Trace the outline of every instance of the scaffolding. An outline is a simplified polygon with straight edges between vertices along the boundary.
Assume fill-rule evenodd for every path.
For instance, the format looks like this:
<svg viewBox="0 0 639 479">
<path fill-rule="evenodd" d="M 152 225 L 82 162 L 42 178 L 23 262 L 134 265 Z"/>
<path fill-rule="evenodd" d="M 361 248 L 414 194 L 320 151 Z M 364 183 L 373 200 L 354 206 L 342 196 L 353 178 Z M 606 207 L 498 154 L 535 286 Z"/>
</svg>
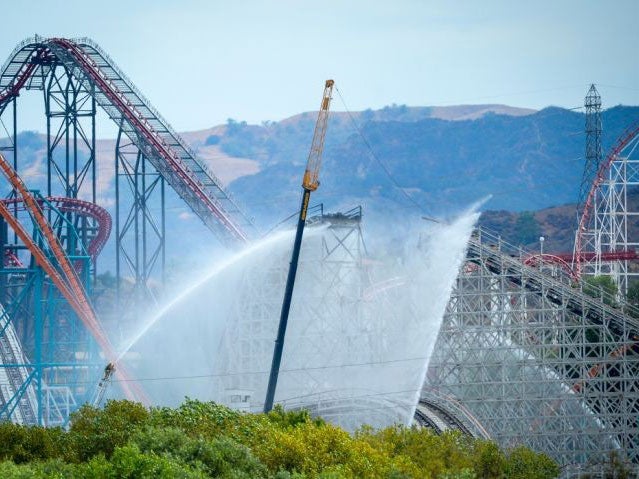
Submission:
<svg viewBox="0 0 639 479">
<path fill-rule="evenodd" d="M 469 242 L 467 260 L 459 275 L 440 330 L 424 388 L 424 392 L 437 392 L 458 399 L 486 429 L 489 435 L 505 448 L 524 445 L 554 457 L 565 471 L 599 471 L 613 452 L 636 464 L 639 460 L 639 381 L 639 312 L 611 297 L 594 298 L 583 293 L 569 274 L 555 264 L 525 265 L 528 254 L 503 242 L 499 237 L 478 229 Z"/>
<path fill-rule="evenodd" d="M 595 255 L 591 268 L 584 269 L 584 273 L 599 275 L 603 274 L 610 275 L 619 289 L 620 294 L 625 298 L 629 287 L 639 276 L 639 270 L 632 267 L 632 262 L 627 258 L 610 261 L 604 260 L 606 253 L 621 252 L 636 255 L 639 248 L 639 240 L 631 236 L 630 232 L 639 217 L 639 205 L 628 200 L 630 195 L 639 191 L 639 134 L 634 134 L 622 148 L 610 159 L 606 177 L 597 187 L 596 192 L 595 208 L 593 212 L 594 222 L 590 231 L 592 237 L 596 239 L 594 246 Z"/>
</svg>

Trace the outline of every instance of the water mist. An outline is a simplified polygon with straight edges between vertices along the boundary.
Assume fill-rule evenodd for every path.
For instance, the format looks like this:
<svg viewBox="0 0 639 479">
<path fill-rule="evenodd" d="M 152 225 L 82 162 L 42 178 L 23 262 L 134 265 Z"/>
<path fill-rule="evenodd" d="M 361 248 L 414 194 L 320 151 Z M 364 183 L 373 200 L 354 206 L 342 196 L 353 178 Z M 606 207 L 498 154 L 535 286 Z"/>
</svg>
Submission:
<svg viewBox="0 0 639 479">
<path fill-rule="evenodd" d="M 469 212 L 450 224 L 420 223 L 401 247 L 396 240 L 386 252 L 371 252 L 371 259 L 365 259 L 361 239 L 351 226 L 338 221 L 327 228 L 310 228 L 304 238 L 275 401 L 291 408 L 304 407 L 352 431 L 364 423 L 379 427 L 411 421 L 446 305 L 464 256 L 467 242 L 478 215 Z M 186 396 L 207 400 L 211 399 L 245 410 L 260 411 L 263 405 L 292 243 L 292 231 L 270 239 L 214 268 L 149 321 L 130 349 L 136 353 L 136 375 L 154 380 L 143 383 L 156 403 L 176 405 Z"/>
</svg>

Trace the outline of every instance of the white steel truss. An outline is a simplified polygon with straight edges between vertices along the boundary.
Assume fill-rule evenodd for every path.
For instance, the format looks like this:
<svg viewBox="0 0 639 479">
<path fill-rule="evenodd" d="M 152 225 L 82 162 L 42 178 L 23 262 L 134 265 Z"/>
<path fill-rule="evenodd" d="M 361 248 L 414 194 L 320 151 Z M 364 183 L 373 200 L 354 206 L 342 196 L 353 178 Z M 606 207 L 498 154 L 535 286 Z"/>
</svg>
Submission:
<svg viewBox="0 0 639 479">
<path fill-rule="evenodd" d="M 468 244 L 466 260 L 459 273 L 434 347 L 421 400 L 430 398 L 429 407 L 437 406 L 437 398 L 447 398 L 443 406 L 454 404 L 465 414 L 444 414 L 452 424 L 461 424 L 473 434 L 493 438 L 504 448 L 525 445 L 556 458 L 566 476 L 602 472 L 611 452 L 617 454 L 634 468 L 639 462 L 639 324 L 639 312 L 611 297 L 593 298 L 583 293 L 572 276 L 555 264 L 523 264 L 528 255 L 483 230 L 477 230 Z M 288 408 L 305 407 L 346 428 L 362 421 L 374 424 L 400 420 L 406 405 L 401 396 L 360 387 L 362 375 L 370 383 L 391 381 L 383 364 L 371 364 L 371 357 L 382 363 L 393 362 L 402 346 L 390 327 L 406 313 L 419 316 L 420 309 L 398 310 L 392 306 L 402 302 L 403 290 L 410 289 L 411 276 L 376 278 L 371 269 L 357 267 L 364 259 L 359 223 L 333 219 L 332 225 L 305 244 L 299 271 L 306 285 L 321 284 L 310 279 L 322 277 L 321 286 L 302 289 L 306 301 L 293 305 L 289 333 L 296 339 L 286 343 L 282 374 L 285 386 L 276 401 Z M 283 258 L 264 257 L 251 264 L 251 271 L 242 275 L 242 296 L 235 304 L 236 312 L 224 335 L 215 368 L 217 400 L 240 409 L 258 411 L 262 408 L 289 254 L 286 248 L 276 251 Z M 352 370 L 352 387 L 345 395 L 329 387 L 333 368 Z M 425 420 L 422 402 L 414 412 L 418 422 L 437 421 L 436 413 Z M 348 364 L 339 352 L 349 351 Z M 406 373 L 407 369 L 395 369 L 395 376 Z"/>
<path fill-rule="evenodd" d="M 596 192 L 596 198 L 594 214 L 594 229 L 591 235 L 596 238 L 595 249 L 596 255 L 592 266 L 583 272 L 593 274 L 608 274 L 612 276 L 621 294 L 625 295 L 631 283 L 636 280 L 639 275 L 639 271 L 630 267 L 629 259 L 606 260 L 605 253 L 618 252 L 635 252 L 639 246 L 637 239 L 629 237 L 629 229 L 639 221 L 639 214 L 638 205 L 628 201 L 629 194 L 639 190 L 639 134 L 626 145 L 610 164 L 607 177 L 600 185 Z"/>
<path fill-rule="evenodd" d="M 636 465 L 639 460 L 639 322 L 636 318 L 639 312 L 610 298 L 601 301 L 583 294 L 571 278 L 555 268 L 553 273 L 523 264 L 521 252 L 484 231 L 479 231 L 470 242 L 466 263 L 457 280 L 431 360 L 425 391 L 436 391 L 456 398 L 480 421 L 491 437 L 505 448 L 522 444 L 548 454 L 559 462 L 566 472 L 600 471 L 612 451 Z"/>
</svg>

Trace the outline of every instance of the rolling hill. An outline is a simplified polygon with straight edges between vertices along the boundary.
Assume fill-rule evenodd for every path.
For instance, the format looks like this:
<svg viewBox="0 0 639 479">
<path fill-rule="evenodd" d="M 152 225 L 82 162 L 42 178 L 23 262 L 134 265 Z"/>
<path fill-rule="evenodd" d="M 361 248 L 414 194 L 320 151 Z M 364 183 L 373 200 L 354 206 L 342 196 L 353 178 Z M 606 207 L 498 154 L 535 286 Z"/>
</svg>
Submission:
<svg viewBox="0 0 639 479">
<path fill-rule="evenodd" d="M 423 215 L 447 217 L 485 198 L 483 223 L 512 235 L 511 241 L 529 245 L 537 239 L 516 230 L 523 212 L 540 210 L 534 216 L 539 228 L 558 249 L 568 249 L 573 235 L 574 207 L 564 206 L 576 201 L 584 163 L 584 114 L 551 106 L 537 111 L 498 105 L 477 105 L 446 107 L 412 107 L 393 105 L 379 110 L 332 113 L 329 123 L 320 188 L 313 196 L 313 203 L 322 202 L 329 210 L 343 210 L 362 204 L 367 220 L 402 223 L 404 217 Z M 229 188 L 264 231 L 298 208 L 301 178 L 313 132 L 316 114 L 307 112 L 279 121 L 253 125 L 229 119 L 226 124 L 199 131 L 182 133 L 184 138 Z M 34 132 L 22 132 L 20 136 L 20 170 L 31 188 L 44 189 L 46 148 L 45 136 Z M 99 140 L 97 146 L 99 199 L 102 204 L 112 209 L 114 194 L 113 160 L 114 140 Z M 603 143 L 605 152 L 628 125 L 639 119 L 639 107 L 618 106 L 603 111 Z M 198 238 L 204 229 L 175 195 L 168 195 L 167 233 L 190 231 Z"/>
</svg>

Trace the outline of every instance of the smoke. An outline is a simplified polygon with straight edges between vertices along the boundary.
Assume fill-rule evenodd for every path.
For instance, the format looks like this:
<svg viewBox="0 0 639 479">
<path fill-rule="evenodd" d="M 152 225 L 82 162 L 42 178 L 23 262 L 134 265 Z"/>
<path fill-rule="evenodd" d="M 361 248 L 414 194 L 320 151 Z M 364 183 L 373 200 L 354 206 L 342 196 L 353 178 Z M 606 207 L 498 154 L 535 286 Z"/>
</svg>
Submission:
<svg viewBox="0 0 639 479">
<path fill-rule="evenodd" d="M 364 423 L 379 427 L 411 421 L 444 312 L 471 233 L 478 216 L 475 207 L 447 224 L 420 220 L 404 222 L 399 229 L 396 224 L 364 224 L 368 246 L 363 243 L 355 221 L 341 217 L 330 218 L 331 226 L 306 228 L 275 400 L 289 408 L 304 407 L 352 431 Z M 195 284 L 179 285 L 182 299 L 147 319 L 147 327 L 125 357 L 156 404 L 177 405 L 187 396 L 204 400 L 214 400 L 245 410 L 260 411 L 263 405 L 294 234 L 290 231 L 271 237 L 248 250 L 209 268 Z"/>
</svg>

